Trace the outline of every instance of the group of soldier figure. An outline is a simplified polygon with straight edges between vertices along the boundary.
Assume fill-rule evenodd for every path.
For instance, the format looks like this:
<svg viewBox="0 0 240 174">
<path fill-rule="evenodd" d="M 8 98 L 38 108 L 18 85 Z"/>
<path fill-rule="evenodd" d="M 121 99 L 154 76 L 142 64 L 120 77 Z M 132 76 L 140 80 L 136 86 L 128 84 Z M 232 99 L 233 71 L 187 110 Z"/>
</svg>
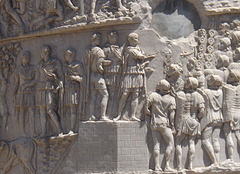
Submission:
<svg viewBox="0 0 240 174">
<path fill-rule="evenodd" d="M 100 120 L 104 121 L 115 120 L 124 120 L 141 121 L 136 116 L 139 94 L 145 90 L 145 67 L 148 63 L 147 59 L 155 56 L 146 56 L 142 50 L 138 47 L 138 34 L 134 33 L 129 34 L 128 39 L 128 44 L 124 50 L 124 57 L 121 49 L 118 44 L 118 34 L 115 30 L 108 34 L 108 42 L 103 50 L 100 46 L 101 44 L 101 33 L 94 33 L 91 38 L 91 44 L 83 60 L 83 65 L 75 59 L 76 53 L 74 49 L 67 49 L 64 56 L 64 62 L 63 66 L 59 60 L 51 57 L 51 47 L 46 45 L 41 48 L 40 55 L 40 61 L 38 65 L 34 66 L 30 64 L 32 54 L 28 51 L 24 51 L 21 55 L 21 65 L 17 68 L 15 76 L 15 87 L 14 91 L 16 104 L 16 110 L 19 117 L 19 124 L 24 136 L 30 132 L 31 136 L 46 136 L 48 128 L 47 123 L 49 118 L 55 127 L 58 134 L 76 130 L 76 123 L 78 119 L 93 121 Z M 130 118 L 122 115 L 122 112 L 127 102 L 127 98 L 131 98 L 131 114 Z M 39 115 L 41 129 L 40 133 L 36 130 L 36 121 L 33 115 Z M 118 108 L 117 117 L 113 118 L 113 108 Z M 119 96 L 119 105 L 116 101 Z M 28 128 L 25 127 L 27 119 Z M 100 112 L 96 112 L 98 108 L 100 108 Z M 71 124 L 66 125 L 67 121 Z"/>
<path fill-rule="evenodd" d="M 162 170 L 159 164 L 160 148 L 160 141 L 158 137 L 159 131 L 167 145 L 165 153 L 165 158 L 166 162 L 165 171 L 174 171 L 169 166 L 170 158 L 175 145 L 177 170 L 181 170 L 182 164 L 182 149 L 181 145 L 183 140 L 187 138 L 189 143 L 188 160 L 188 169 L 192 170 L 195 151 L 195 147 L 196 139 L 201 137 L 203 146 L 209 157 L 213 166 L 218 166 L 220 162 L 219 156 L 220 152 L 220 145 L 219 140 L 222 129 L 226 143 L 227 157 L 227 162 L 233 162 L 233 155 L 234 145 L 232 135 L 235 135 L 238 145 L 240 145 L 240 135 L 239 131 L 240 127 L 240 118 L 239 114 L 240 110 L 240 95 L 239 91 L 240 85 L 240 80 L 239 47 L 239 31 L 234 31 L 231 33 L 232 39 L 226 36 L 219 36 L 218 40 L 217 49 L 213 54 L 216 61 L 215 68 L 210 69 L 206 68 L 199 68 L 199 60 L 196 58 L 189 58 L 185 70 L 182 64 L 170 64 L 166 71 L 166 79 L 162 80 L 157 84 L 156 91 L 151 93 L 148 97 L 147 102 L 147 108 L 146 113 L 151 119 L 149 126 L 152 131 L 152 135 L 154 144 L 153 155 L 155 163 L 155 170 Z"/>
<path fill-rule="evenodd" d="M 41 48 L 40 61 L 36 67 L 30 64 L 31 58 L 31 53 L 28 51 L 23 52 L 21 56 L 21 65 L 17 68 L 17 72 L 15 76 L 15 97 L 17 113 L 21 130 L 26 137 L 28 135 L 33 136 L 47 136 L 47 115 L 55 126 L 57 130 L 58 134 L 68 131 L 75 131 L 77 116 L 81 106 L 79 106 L 80 95 L 79 92 L 81 88 L 82 74 L 82 64 L 75 60 L 75 49 L 68 49 L 65 53 L 64 57 L 65 59 L 65 63 L 63 69 L 59 60 L 57 59 L 51 58 L 51 47 L 46 45 Z M 62 116 L 66 110 L 69 110 L 70 119 L 70 126 L 66 127 L 64 124 L 64 118 Z M 36 129 L 36 120 L 35 116 L 38 112 L 41 128 L 41 134 Z M 27 125 L 31 127 L 25 130 L 26 120 L 28 120 Z M 65 130 L 62 130 L 64 126 Z"/>
</svg>

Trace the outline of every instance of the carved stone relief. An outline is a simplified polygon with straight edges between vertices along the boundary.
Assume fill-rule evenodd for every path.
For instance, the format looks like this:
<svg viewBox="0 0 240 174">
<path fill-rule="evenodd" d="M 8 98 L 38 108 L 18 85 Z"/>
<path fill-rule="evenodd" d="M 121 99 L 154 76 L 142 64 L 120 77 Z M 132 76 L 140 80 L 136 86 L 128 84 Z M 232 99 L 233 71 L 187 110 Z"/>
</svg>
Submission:
<svg viewBox="0 0 240 174">
<path fill-rule="evenodd" d="M 238 112 L 240 108 L 239 88 L 240 76 L 240 27 L 239 8 L 236 1 L 152 0 L 45 0 L 1 0 L 0 5 L 0 31 L 1 35 L 0 52 L 0 169 L 3 174 L 24 173 L 36 174 L 47 173 L 57 174 L 68 173 L 120 172 L 167 173 L 187 173 L 240 172 L 239 156 L 240 140 L 240 128 Z M 176 24 L 182 22 L 182 27 Z"/>
</svg>

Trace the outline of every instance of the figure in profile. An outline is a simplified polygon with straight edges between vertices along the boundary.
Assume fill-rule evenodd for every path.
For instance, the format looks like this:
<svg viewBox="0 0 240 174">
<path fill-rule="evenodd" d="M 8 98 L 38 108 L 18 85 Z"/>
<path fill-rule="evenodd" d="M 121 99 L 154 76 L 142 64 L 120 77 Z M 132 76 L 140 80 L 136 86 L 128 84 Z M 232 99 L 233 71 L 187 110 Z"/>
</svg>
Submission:
<svg viewBox="0 0 240 174">
<path fill-rule="evenodd" d="M 62 78 L 63 78 L 62 68 L 60 63 L 59 60 L 51 58 L 51 50 L 50 46 L 45 45 L 41 48 L 40 53 L 40 62 L 37 69 L 37 73 L 36 96 L 36 105 L 39 110 L 40 114 L 40 117 L 42 132 L 41 136 L 46 136 L 47 134 L 47 117 L 48 115 L 51 121 L 52 121 L 56 128 L 58 133 L 59 134 L 63 133 L 63 131 L 60 123 L 58 109 L 59 104 L 58 101 L 63 102 L 61 97 L 63 93 L 63 82 Z"/>
<path fill-rule="evenodd" d="M 189 163 L 188 165 L 188 169 L 192 170 L 193 165 L 193 161 L 195 153 L 195 141 L 197 137 L 201 135 L 201 132 L 199 120 L 203 117 L 205 105 L 203 97 L 197 92 L 197 89 L 199 85 L 197 79 L 193 77 L 189 77 L 185 82 L 184 87 L 184 96 L 177 95 L 176 98 L 176 102 L 182 102 L 183 107 L 182 112 L 177 112 L 178 121 L 180 121 L 179 125 L 181 125 L 180 128 L 177 133 L 176 138 L 176 147 L 177 165 L 177 169 L 181 171 L 182 161 L 182 149 L 181 145 L 183 141 L 187 136 L 188 138 L 189 144 L 188 159 Z M 183 99 L 179 99 L 180 96 Z"/>
<path fill-rule="evenodd" d="M 159 163 L 160 155 L 160 140 L 158 137 L 159 132 L 167 143 L 167 147 L 165 153 L 165 157 L 166 163 L 164 171 L 167 172 L 173 171 L 174 170 L 170 168 L 170 159 L 172 151 L 174 147 L 174 140 L 173 133 L 175 132 L 174 125 L 176 106 L 175 98 L 174 97 L 170 95 L 170 91 L 171 87 L 168 81 L 164 80 L 162 80 L 157 84 L 156 91 L 157 92 L 152 92 L 149 96 L 147 100 L 147 116 L 148 114 L 151 118 L 150 127 L 151 128 L 154 145 L 153 154 L 155 165 L 155 171 L 160 171 L 162 170 Z"/>
<path fill-rule="evenodd" d="M 149 62 L 150 61 L 145 61 L 149 58 L 154 58 L 155 56 L 153 55 L 149 56 L 145 55 L 145 54 L 138 44 L 139 42 L 139 38 L 138 34 L 134 33 L 130 33 L 128 37 L 129 46 L 126 49 L 124 55 L 123 76 L 123 78 L 121 86 L 121 97 L 119 102 L 118 115 L 114 120 L 116 121 L 122 119 L 128 121 L 129 119 L 121 114 L 126 104 L 126 102 L 131 93 L 131 112 L 130 121 L 140 121 L 140 119 L 136 117 L 136 114 L 139 101 L 139 94 L 145 90 L 145 82 L 144 78 L 145 74 L 145 67 Z"/>
<path fill-rule="evenodd" d="M 29 132 L 31 136 L 37 135 L 35 133 L 35 103 L 34 86 L 36 82 L 35 76 L 36 74 L 34 66 L 30 64 L 31 58 L 31 53 L 28 51 L 26 51 L 22 53 L 21 58 L 21 65 L 17 71 L 16 75 L 15 76 L 15 89 L 16 103 L 16 107 L 18 111 L 18 116 L 20 128 L 24 136 L 25 135 Z M 27 120 L 27 126 L 31 127 L 27 131 L 25 128 L 25 124 Z"/>
<path fill-rule="evenodd" d="M 64 103 L 65 107 L 69 110 L 70 114 L 70 120 L 69 118 L 70 123 L 70 127 L 66 129 L 69 131 L 75 132 L 76 130 L 76 126 L 77 118 L 80 112 L 81 107 L 80 103 L 84 102 L 80 94 L 81 93 L 82 94 L 83 69 L 82 64 L 79 62 L 75 60 L 76 55 L 76 51 L 71 48 L 66 51 L 64 56 L 65 60 L 64 71 L 65 80 L 64 87 L 65 91 L 64 92 Z"/>
<path fill-rule="evenodd" d="M 201 126 L 202 134 L 202 143 L 213 165 L 217 165 L 219 162 L 220 145 L 219 141 L 220 133 L 223 122 L 222 109 L 223 93 L 221 88 L 223 81 L 221 77 L 217 75 L 212 75 L 207 79 L 207 83 L 208 89 L 198 89 L 198 92 L 204 97 L 205 103 L 206 114 L 203 116 L 200 122 Z"/>
<path fill-rule="evenodd" d="M 107 60 L 111 60 L 113 62 L 112 63 L 104 68 L 104 76 L 109 94 L 108 110 L 108 114 L 113 117 L 113 110 L 117 107 L 117 103 L 118 104 L 116 100 L 119 89 L 121 78 L 122 68 L 123 60 L 121 50 L 118 44 L 118 35 L 117 31 L 110 31 L 112 32 L 108 33 L 108 39 L 109 43 L 107 43 L 105 48 L 103 49 Z"/>
<path fill-rule="evenodd" d="M 104 66 L 108 66 L 113 62 L 110 60 L 105 60 L 105 56 L 104 52 L 100 47 L 102 39 L 102 35 L 100 33 L 96 33 L 92 35 L 91 40 L 91 45 L 88 51 L 87 52 L 85 65 L 87 69 L 87 94 L 90 98 L 90 117 L 87 119 L 92 121 L 97 120 L 97 118 L 95 114 L 96 110 L 96 106 L 100 105 L 100 120 L 103 121 L 109 121 L 109 118 L 107 118 L 106 113 L 108 103 L 109 95 L 104 77 L 103 75 L 104 71 Z M 100 103 L 96 103 L 97 99 L 97 94 L 100 94 L 101 98 Z"/>
</svg>

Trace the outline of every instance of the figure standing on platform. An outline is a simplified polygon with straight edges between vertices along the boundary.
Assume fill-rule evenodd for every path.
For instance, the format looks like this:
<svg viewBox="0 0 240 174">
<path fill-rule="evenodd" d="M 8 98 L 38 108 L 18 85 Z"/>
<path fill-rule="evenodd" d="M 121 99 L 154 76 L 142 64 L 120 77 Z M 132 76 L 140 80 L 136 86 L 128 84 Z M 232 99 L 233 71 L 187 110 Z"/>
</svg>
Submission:
<svg viewBox="0 0 240 174">
<path fill-rule="evenodd" d="M 108 38 L 109 42 L 104 49 L 103 48 L 107 60 L 111 60 L 112 61 L 111 65 L 105 67 L 104 70 L 104 76 L 109 94 L 108 110 L 110 116 L 113 116 L 113 111 L 116 107 L 114 106 L 118 104 L 116 101 L 117 96 L 119 89 L 121 82 L 120 84 L 121 79 L 122 67 L 123 62 L 122 55 L 120 48 L 118 44 L 118 35 L 117 31 L 112 31 L 108 34 Z"/>
<path fill-rule="evenodd" d="M 138 46 L 139 41 L 138 38 L 138 34 L 134 33 L 130 33 L 128 37 L 129 46 L 126 49 L 124 55 L 123 76 L 123 78 L 121 88 L 121 97 L 119 102 L 118 115 L 114 120 L 115 121 L 122 119 L 125 120 L 129 120 L 127 117 L 121 115 L 126 103 L 127 100 L 131 93 L 131 113 L 130 120 L 132 121 L 140 121 L 140 119 L 136 117 L 136 114 L 139 101 L 139 94 L 145 90 L 145 82 L 144 78 L 145 72 L 145 66 L 150 62 L 145 60 L 147 59 L 156 57 L 154 55 L 148 56 L 146 56 L 142 49 Z"/>
<path fill-rule="evenodd" d="M 155 171 L 161 171 L 161 168 L 159 164 L 160 154 L 160 141 L 158 137 L 159 132 L 167 143 L 167 147 L 165 153 L 165 157 L 166 163 L 164 171 L 167 172 L 173 171 L 174 170 L 170 168 L 170 159 L 174 146 L 174 140 L 173 133 L 175 132 L 174 125 L 176 106 L 175 98 L 174 97 L 170 95 L 170 92 L 171 86 L 168 81 L 164 80 L 162 80 L 157 84 L 156 91 L 157 92 L 152 92 L 149 96 L 147 100 L 147 113 L 151 118 L 150 129 L 151 127 L 154 146 L 153 154 L 155 165 Z"/>
<path fill-rule="evenodd" d="M 28 51 L 24 51 L 21 57 L 21 65 L 17 71 L 17 73 L 15 77 L 15 89 L 16 101 L 16 105 L 18 112 L 18 116 L 20 128 L 23 134 L 26 135 L 28 131 L 29 132 L 31 136 L 37 135 L 35 133 L 35 103 L 34 86 L 36 82 L 35 77 L 36 74 L 34 66 L 30 64 L 31 58 L 31 53 Z M 27 120 L 27 126 L 29 126 L 28 130 L 25 129 L 25 124 Z"/>
<path fill-rule="evenodd" d="M 104 52 L 100 47 L 102 39 L 102 35 L 100 33 L 96 33 L 92 35 L 91 40 L 91 44 L 90 48 L 87 53 L 85 63 L 85 67 L 87 68 L 86 73 L 87 71 L 87 89 L 88 87 L 87 95 L 90 95 L 90 116 L 89 120 L 96 120 L 95 111 L 96 107 L 97 103 L 96 105 L 97 94 L 101 94 L 100 109 L 100 120 L 105 121 L 109 121 L 109 118 L 107 118 L 106 113 L 108 102 L 109 96 L 105 80 L 103 76 L 104 70 L 104 66 L 106 66 L 110 65 L 112 61 L 108 60 L 105 60 L 105 56 Z"/>
<path fill-rule="evenodd" d="M 80 98 L 80 90 L 82 90 L 81 85 L 82 87 L 83 73 L 83 68 L 81 63 L 75 60 L 76 52 L 74 49 L 68 49 L 65 53 L 65 60 L 66 62 L 64 68 L 65 81 L 64 86 L 65 91 L 64 92 L 64 102 L 65 106 L 69 109 L 70 113 L 70 126 L 69 131 L 75 132 L 76 128 L 76 122 L 77 122 L 81 107 L 80 104 L 84 102 L 82 98 L 81 96 Z"/>
<path fill-rule="evenodd" d="M 45 45 L 41 48 L 41 52 L 40 55 L 41 61 L 38 66 L 37 70 L 36 101 L 36 105 L 38 108 L 40 112 L 40 117 L 42 132 L 42 136 L 46 136 L 47 124 L 47 116 L 50 116 L 49 117 L 56 127 L 59 134 L 63 132 L 62 128 L 60 124 L 58 112 L 58 105 L 59 105 L 58 101 L 62 102 L 63 102 L 61 97 L 59 101 L 59 96 L 63 94 L 63 86 L 62 75 L 63 77 L 61 65 L 59 61 L 59 60 L 51 58 L 51 49 L 50 47 Z"/>
</svg>

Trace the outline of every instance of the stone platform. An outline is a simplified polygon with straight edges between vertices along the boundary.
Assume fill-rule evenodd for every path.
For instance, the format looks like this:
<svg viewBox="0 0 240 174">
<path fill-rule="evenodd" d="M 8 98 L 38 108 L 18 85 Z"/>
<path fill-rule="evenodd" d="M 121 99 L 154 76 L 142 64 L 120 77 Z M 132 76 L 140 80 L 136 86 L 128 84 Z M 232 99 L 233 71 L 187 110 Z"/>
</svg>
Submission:
<svg viewBox="0 0 240 174">
<path fill-rule="evenodd" d="M 149 172 L 149 158 L 147 144 L 147 129 L 146 125 L 138 122 L 79 122 L 79 135 L 77 140 L 68 156 L 61 166 L 57 173 L 60 174 L 92 173 L 99 173 L 108 172 L 112 173 L 119 172 L 124 173 L 132 171 L 137 172 L 144 171 Z"/>
</svg>

